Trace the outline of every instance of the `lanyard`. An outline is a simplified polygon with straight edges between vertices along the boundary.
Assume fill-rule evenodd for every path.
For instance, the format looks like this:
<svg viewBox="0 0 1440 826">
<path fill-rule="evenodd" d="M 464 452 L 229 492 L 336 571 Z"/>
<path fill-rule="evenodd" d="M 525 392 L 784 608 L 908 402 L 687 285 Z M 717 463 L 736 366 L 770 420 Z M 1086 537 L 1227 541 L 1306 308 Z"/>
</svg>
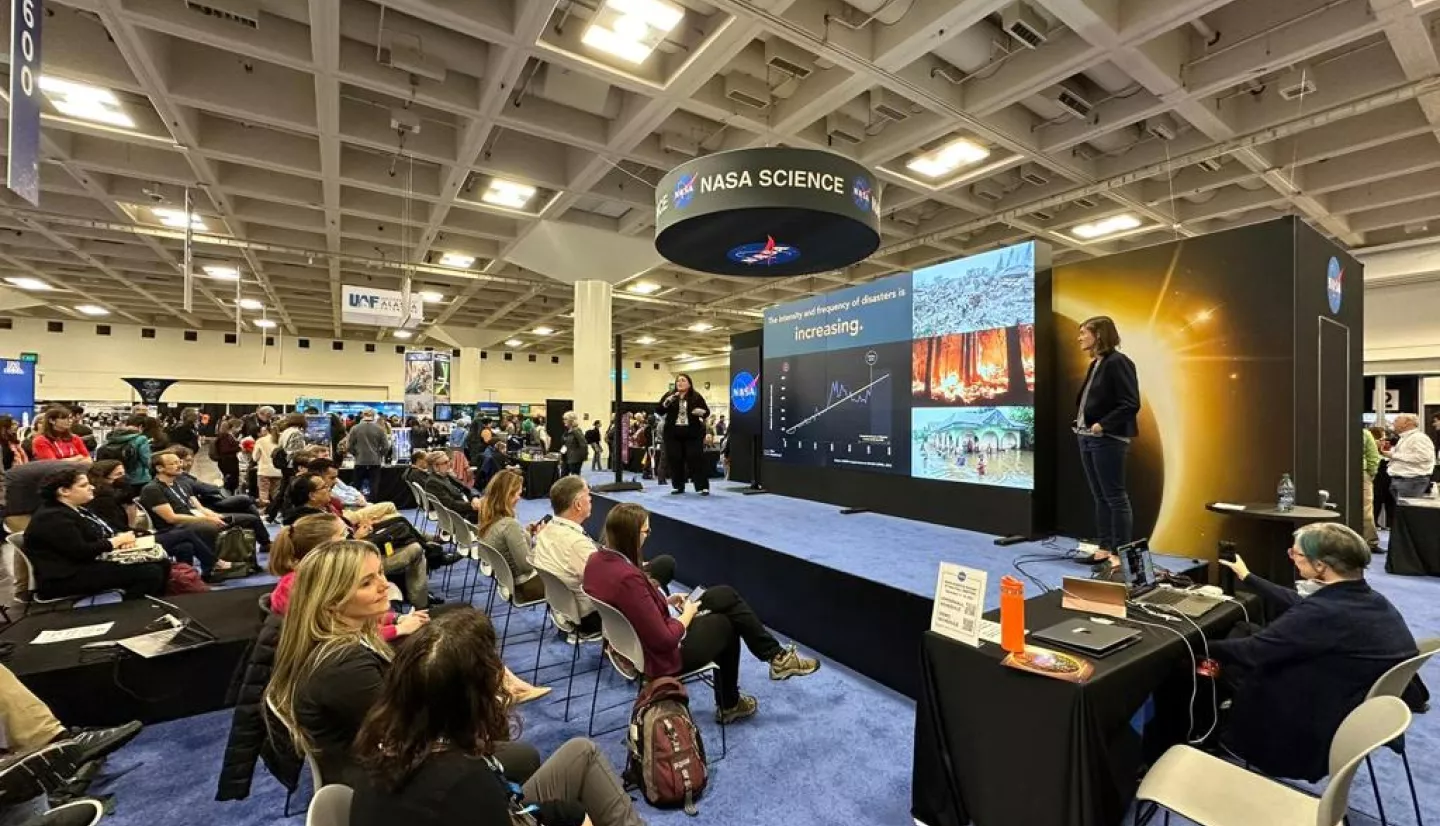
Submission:
<svg viewBox="0 0 1440 826">
<path fill-rule="evenodd" d="M 76 510 L 82 516 L 100 529 L 104 538 L 110 538 L 115 535 L 115 531 L 105 522 L 87 509 L 77 507 Z"/>
</svg>

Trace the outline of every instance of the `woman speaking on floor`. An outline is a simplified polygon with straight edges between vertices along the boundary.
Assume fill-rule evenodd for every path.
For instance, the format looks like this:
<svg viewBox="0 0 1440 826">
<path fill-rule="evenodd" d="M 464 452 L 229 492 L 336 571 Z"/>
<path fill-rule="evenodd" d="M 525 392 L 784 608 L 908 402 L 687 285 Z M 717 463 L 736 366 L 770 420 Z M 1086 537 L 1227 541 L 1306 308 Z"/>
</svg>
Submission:
<svg viewBox="0 0 1440 826">
<path fill-rule="evenodd" d="M 695 390 L 690 376 L 685 373 L 677 374 L 674 389 L 659 400 L 658 411 L 664 418 L 663 432 L 664 448 L 674 495 L 683 494 L 687 476 L 701 495 L 709 496 L 709 474 L 703 466 L 703 441 L 706 430 L 705 422 L 710 412 L 703 397 Z"/>
</svg>

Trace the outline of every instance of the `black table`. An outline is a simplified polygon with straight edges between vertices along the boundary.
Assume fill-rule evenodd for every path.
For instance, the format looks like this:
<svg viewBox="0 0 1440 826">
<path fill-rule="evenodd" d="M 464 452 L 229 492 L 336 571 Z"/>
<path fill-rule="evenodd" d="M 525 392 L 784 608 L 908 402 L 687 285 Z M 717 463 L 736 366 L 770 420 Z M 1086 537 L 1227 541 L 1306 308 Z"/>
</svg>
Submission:
<svg viewBox="0 0 1440 826">
<path fill-rule="evenodd" d="M 959 826 L 972 822 L 982 826 L 1120 826 L 1138 787 L 1140 766 L 1188 736 L 1192 659 L 1184 643 L 1171 631 L 1143 627 L 1141 641 L 1104 659 L 1092 659 L 1096 671 L 1086 684 L 1075 684 L 1003 667 L 1000 646 L 984 643 L 977 649 L 927 631 L 922 642 L 922 687 L 917 705 L 911 815 L 928 826 Z M 1026 601 L 1026 625 L 1032 632 L 1081 614 L 1061 608 L 1058 591 Z M 1245 616 L 1236 604 L 1217 606 L 1198 621 L 1208 637 L 1220 637 Z M 1208 725 L 1207 688 L 1201 684 L 1197 710 L 1197 735 Z M 1138 712 L 1153 698 L 1155 712 L 1140 735 L 1131 724 Z M 1199 634 L 1188 622 L 1165 625 L 1185 633 L 1199 652 Z"/>
<path fill-rule="evenodd" d="M 1243 503 L 1243 511 L 1218 507 L 1214 501 L 1205 505 L 1208 511 L 1249 521 L 1260 534 L 1253 547 L 1240 547 L 1240 552 L 1252 572 L 1272 582 L 1287 586 L 1294 585 L 1296 572 L 1287 552 L 1293 545 L 1293 533 L 1305 524 L 1340 520 L 1341 514 L 1335 511 L 1298 505 L 1288 511 L 1281 511 L 1272 503 Z"/>
<path fill-rule="evenodd" d="M 1440 576 L 1440 507 L 1402 504 L 1396 506 L 1394 524 L 1391 529 L 1385 565 L 1386 572 L 1394 574 Z"/>
<path fill-rule="evenodd" d="M 148 660 L 114 649 L 84 651 L 83 644 L 137 635 L 169 609 L 145 600 L 31 614 L 0 633 L 0 640 L 16 643 L 16 650 L 5 665 L 68 726 L 112 726 L 137 719 L 147 724 L 197 715 L 226 707 L 228 685 L 263 623 L 257 599 L 274 589 L 272 585 L 216 590 L 207 593 L 176 596 L 167 599 L 217 635 L 215 644 Z M 114 626 L 102 637 L 40 645 L 29 644 L 42 630 L 55 630 L 114 621 Z"/>
<path fill-rule="evenodd" d="M 522 473 L 524 481 L 522 496 L 526 499 L 536 499 L 548 497 L 551 486 L 560 478 L 560 464 L 558 460 L 542 459 L 522 460 L 516 462 Z"/>
<path fill-rule="evenodd" d="M 378 493 L 374 492 L 365 495 L 370 503 L 385 502 L 393 502 L 399 510 L 413 509 L 417 505 L 412 491 L 404 479 L 404 474 L 410 465 L 391 465 L 382 466 Z M 347 484 L 358 489 L 361 489 L 355 468 L 340 468 L 340 478 Z"/>
</svg>

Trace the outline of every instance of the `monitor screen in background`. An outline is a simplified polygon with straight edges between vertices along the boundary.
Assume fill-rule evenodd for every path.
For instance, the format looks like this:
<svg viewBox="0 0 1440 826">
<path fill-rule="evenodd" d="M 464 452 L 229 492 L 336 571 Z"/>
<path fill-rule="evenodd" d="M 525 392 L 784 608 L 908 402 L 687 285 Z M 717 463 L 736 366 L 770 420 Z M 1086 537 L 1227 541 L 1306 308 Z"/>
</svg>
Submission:
<svg viewBox="0 0 1440 826">
<path fill-rule="evenodd" d="M 790 464 L 855 469 L 943 481 L 1034 489 L 1035 292 L 1035 245 L 1025 243 L 769 308 L 765 312 L 762 410 L 765 457 Z"/>
</svg>

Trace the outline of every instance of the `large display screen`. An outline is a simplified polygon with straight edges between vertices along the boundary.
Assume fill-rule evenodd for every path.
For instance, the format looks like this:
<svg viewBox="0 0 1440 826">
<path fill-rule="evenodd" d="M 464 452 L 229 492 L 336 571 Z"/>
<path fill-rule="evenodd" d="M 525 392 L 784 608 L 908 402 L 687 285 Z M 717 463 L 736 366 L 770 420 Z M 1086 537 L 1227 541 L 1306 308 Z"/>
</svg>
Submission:
<svg viewBox="0 0 1440 826">
<path fill-rule="evenodd" d="M 764 448 L 766 459 L 804 466 L 845 468 L 939 480 L 1029 489 L 1034 486 L 1035 294 L 1035 244 L 1025 243 L 777 306 L 764 312 Z"/>
</svg>

